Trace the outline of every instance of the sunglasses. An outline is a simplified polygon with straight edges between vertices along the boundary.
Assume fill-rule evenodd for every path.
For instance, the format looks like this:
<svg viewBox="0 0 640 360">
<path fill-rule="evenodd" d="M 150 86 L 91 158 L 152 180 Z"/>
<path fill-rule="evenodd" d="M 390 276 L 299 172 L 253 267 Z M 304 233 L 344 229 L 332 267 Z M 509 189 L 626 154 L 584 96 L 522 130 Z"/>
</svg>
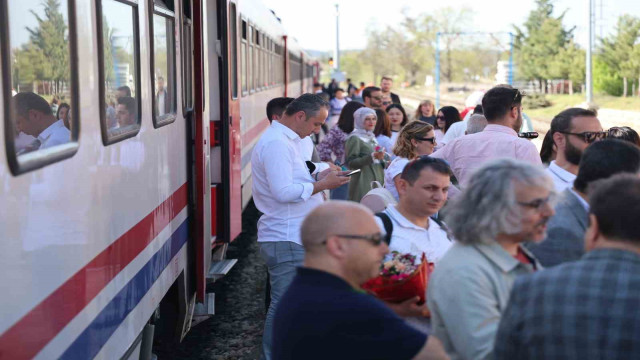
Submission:
<svg viewBox="0 0 640 360">
<path fill-rule="evenodd" d="M 518 204 L 522 206 L 532 208 L 541 211 L 544 205 L 549 204 L 553 206 L 556 196 L 555 194 L 551 194 L 546 198 L 542 198 L 536 199 L 530 202 L 518 202 Z"/>
<path fill-rule="evenodd" d="M 337 234 L 332 236 L 335 236 L 350 239 L 364 240 L 375 246 L 380 246 L 383 241 L 384 238 L 380 232 L 369 235 L 355 235 Z M 327 240 L 323 240 L 322 244 L 326 244 Z"/>
<path fill-rule="evenodd" d="M 560 131 L 560 133 L 568 135 L 573 135 L 579 137 L 584 142 L 590 144 L 596 141 L 601 140 L 606 138 L 608 134 L 609 133 L 604 131 L 592 132 L 588 132 L 576 133 L 566 132 Z"/>
<path fill-rule="evenodd" d="M 445 116 L 436 116 L 436 119 L 445 120 Z"/>
<path fill-rule="evenodd" d="M 416 137 L 415 139 L 419 141 L 426 141 L 430 142 L 435 145 L 436 141 L 435 137 L 428 138 Z"/>
</svg>

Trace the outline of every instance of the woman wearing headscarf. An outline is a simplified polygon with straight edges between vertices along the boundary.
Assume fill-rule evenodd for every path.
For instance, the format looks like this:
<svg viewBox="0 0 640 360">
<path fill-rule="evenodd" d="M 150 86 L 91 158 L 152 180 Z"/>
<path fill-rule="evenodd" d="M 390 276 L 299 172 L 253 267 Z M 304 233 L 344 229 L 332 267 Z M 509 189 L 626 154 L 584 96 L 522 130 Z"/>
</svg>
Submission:
<svg viewBox="0 0 640 360">
<path fill-rule="evenodd" d="M 350 170 L 360 169 L 360 172 L 351 176 L 351 180 L 349 184 L 349 200 L 359 202 L 364 195 L 370 190 L 372 181 L 379 181 L 382 185 L 384 182 L 384 169 L 389 158 L 378 144 L 374 132 L 377 120 L 376 112 L 372 109 L 368 108 L 360 108 L 354 114 L 354 129 L 349 135 L 345 144 L 346 156 L 346 164 Z"/>
</svg>

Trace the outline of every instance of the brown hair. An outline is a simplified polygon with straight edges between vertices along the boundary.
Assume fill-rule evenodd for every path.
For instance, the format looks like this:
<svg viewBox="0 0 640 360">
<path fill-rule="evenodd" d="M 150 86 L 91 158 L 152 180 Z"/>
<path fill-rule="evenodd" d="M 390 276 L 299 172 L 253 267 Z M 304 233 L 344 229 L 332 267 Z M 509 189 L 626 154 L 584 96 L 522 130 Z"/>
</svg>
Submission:
<svg viewBox="0 0 640 360">
<path fill-rule="evenodd" d="M 435 107 L 432 101 L 427 99 L 427 100 L 422 101 L 417 108 L 414 116 L 414 120 L 419 120 L 422 115 L 421 109 L 423 105 L 430 104 L 432 107 L 432 111 L 430 116 L 434 116 L 436 115 L 435 111 L 436 111 Z"/>
<path fill-rule="evenodd" d="M 392 152 L 397 156 L 409 159 L 413 159 L 418 156 L 416 146 L 411 141 L 412 139 L 425 137 L 428 132 L 434 130 L 434 127 L 430 124 L 420 121 L 413 121 L 404 126 L 399 133 L 394 147 Z"/>
<path fill-rule="evenodd" d="M 377 121 L 374 130 L 374 136 L 384 135 L 391 138 L 391 126 L 390 121 L 388 115 L 385 110 L 379 109 L 375 109 L 377 117 Z"/>
</svg>

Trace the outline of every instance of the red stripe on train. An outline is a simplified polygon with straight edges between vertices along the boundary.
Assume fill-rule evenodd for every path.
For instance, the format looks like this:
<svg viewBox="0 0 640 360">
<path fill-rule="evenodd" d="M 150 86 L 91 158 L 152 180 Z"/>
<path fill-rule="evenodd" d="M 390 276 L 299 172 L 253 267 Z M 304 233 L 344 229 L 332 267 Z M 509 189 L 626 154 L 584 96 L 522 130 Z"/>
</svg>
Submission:
<svg viewBox="0 0 640 360">
<path fill-rule="evenodd" d="M 243 146 L 250 144 L 255 138 L 262 134 L 263 131 L 270 126 L 270 123 L 266 117 L 257 124 L 243 134 L 242 135 L 242 142 Z"/>
<path fill-rule="evenodd" d="M 187 204 L 188 198 L 187 184 L 185 183 L 158 207 L 104 250 L 11 327 L 5 333 L 0 336 L 0 359 L 26 359 L 34 357 L 48 343 L 123 269 L 154 239 Z"/>
</svg>

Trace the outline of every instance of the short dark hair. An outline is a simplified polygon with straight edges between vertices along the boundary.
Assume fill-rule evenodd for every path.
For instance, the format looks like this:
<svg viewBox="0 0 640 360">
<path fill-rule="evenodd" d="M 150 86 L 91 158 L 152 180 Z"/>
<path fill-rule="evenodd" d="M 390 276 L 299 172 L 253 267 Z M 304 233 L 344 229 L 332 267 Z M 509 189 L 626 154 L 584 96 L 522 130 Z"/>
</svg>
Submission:
<svg viewBox="0 0 640 360">
<path fill-rule="evenodd" d="M 415 160 L 409 162 L 405 167 L 401 174 L 401 179 L 405 180 L 412 186 L 420 176 L 421 171 L 427 168 L 444 175 L 451 176 L 452 172 L 450 167 L 447 162 L 441 159 L 427 156 L 422 156 Z"/>
<path fill-rule="evenodd" d="M 477 104 L 473 110 L 473 114 L 483 114 L 483 110 L 482 105 L 478 104 L 478 106 Z"/>
<path fill-rule="evenodd" d="M 517 90 L 508 85 L 498 85 L 486 92 L 482 100 L 482 106 L 485 117 L 489 123 L 499 120 L 503 117 L 515 106 L 521 104 L 522 98 L 523 95 Z"/>
<path fill-rule="evenodd" d="M 596 183 L 590 198 L 590 213 L 594 215 L 598 222 L 600 232 L 609 239 L 632 243 L 636 245 L 640 245 L 640 223 L 638 220 L 640 217 L 640 180 L 636 175 L 626 174 L 619 174 L 607 179 Z"/>
<path fill-rule="evenodd" d="M 132 97 L 124 96 L 126 97 L 121 97 L 117 99 L 118 104 L 120 105 L 124 105 L 129 113 L 135 117 L 137 116 L 137 111 L 136 100 Z"/>
<path fill-rule="evenodd" d="M 607 138 L 613 139 L 617 139 L 630 142 L 631 143 L 640 146 L 640 137 L 636 131 L 631 128 L 627 126 L 623 126 L 621 127 L 613 127 L 608 130 Z"/>
<path fill-rule="evenodd" d="M 355 101 L 351 101 L 346 104 L 342 109 L 339 117 L 337 125 L 341 130 L 347 134 L 351 133 L 354 129 L 354 115 L 355 111 L 365 106 L 364 104 Z"/>
<path fill-rule="evenodd" d="M 285 109 L 294 99 L 290 97 L 278 97 L 273 99 L 268 102 L 266 108 L 267 118 L 270 123 L 273 119 L 273 115 L 283 116 L 282 115 Z"/>
<path fill-rule="evenodd" d="M 570 132 L 572 127 L 572 120 L 577 117 L 596 117 L 596 113 L 594 111 L 580 108 L 569 108 L 559 113 L 552 119 L 549 132 L 552 134 L 551 136 L 557 132 Z"/>
<path fill-rule="evenodd" d="M 374 86 L 370 86 L 365 88 L 364 88 L 362 92 L 362 98 L 371 98 L 371 93 L 378 91 L 380 91 L 382 90 L 378 87 Z"/>
<path fill-rule="evenodd" d="M 443 133 L 447 133 L 446 132 L 450 127 L 453 124 L 461 121 L 461 117 L 459 112 L 458 109 L 452 106 L 444 106 L 438 110 L 438 112 L 442 112 L 445 118 L 445 128 L 443 129 Z M 436 128 L 439 129 L 439 128 L 436 120 Z"/>
<path fill-rule="evenodd" d="M 548 131 L 545 135 L 545 136 L 542 143 L 540 151 L 540 155 L 542 163 L 544 163 L 548 164 L 553 160 L 553 156 L 554 148 L 553 150 L 554 143 L 551 131 Z"/>
<path fill-rule="evenodd" d="M 329 103 L 320 96 L 316 94 L 305 93 L 297 98 L 287 105 L 284 113 L 290 116 L 295 114 L 300 111 L 305 112 L 307 121 L 311 117 L 315 116 L 322 108 L 328 109 L 330 107 Z"/>
<path fill-rule="evenodd" d="M 612 139 L 606 139 L 592 144 L 583 152 L 577 176 L 574 182 L 575 187 L 579 192 L 587 193 L 589 185 L 596 181 L 608 178 L 619 173 L 638 173 L 640 170 L 640 149 L 636 146 L 624 141 Z"/>
<path fill-rule="evenodd" d="M 385 80 L 393 81 L 394 80 L 390 77 L 388 76 L 384 76 L 381 78 L 381 82 Z"/>
<path fill-rule="evenodd" d="M 48 103 L 45 99 L 38 95 L 32 92 L 21 92 L 12 97 L 12 103 L 15 110 L 14 110 L 18 115 L 26 117 L 28 115 L 28 111 L 33 110 L 40 112 L 44 114 L 53 115 L 52 110 Z"/>
<path fill-rule="evenodd" d="M 400 125 L 401 127 L 405 126 L 408 122 L 408 117 L 404 108 L 401 104 L 395 103 L 391 103 L 393 104 L 388 105 L 385 110 L 388 113 L 390 110 L 395 108 L 401 111 L 403 115 L 403 119 Z"/>
<path fill-rule="evenodd" d="M 117 91 L 121 91 L 125 92 L 125 96 L 130 97 L 131 97 L 131 88 L 130 90 L 129 86 L 121 86 L 117 88 Z"/>
<path fill-rule="evenodd" d="M 334 93 L 340 91 L 344 92 L 344 89 L 339 87 L 335 89 Z"/>
</svg>

